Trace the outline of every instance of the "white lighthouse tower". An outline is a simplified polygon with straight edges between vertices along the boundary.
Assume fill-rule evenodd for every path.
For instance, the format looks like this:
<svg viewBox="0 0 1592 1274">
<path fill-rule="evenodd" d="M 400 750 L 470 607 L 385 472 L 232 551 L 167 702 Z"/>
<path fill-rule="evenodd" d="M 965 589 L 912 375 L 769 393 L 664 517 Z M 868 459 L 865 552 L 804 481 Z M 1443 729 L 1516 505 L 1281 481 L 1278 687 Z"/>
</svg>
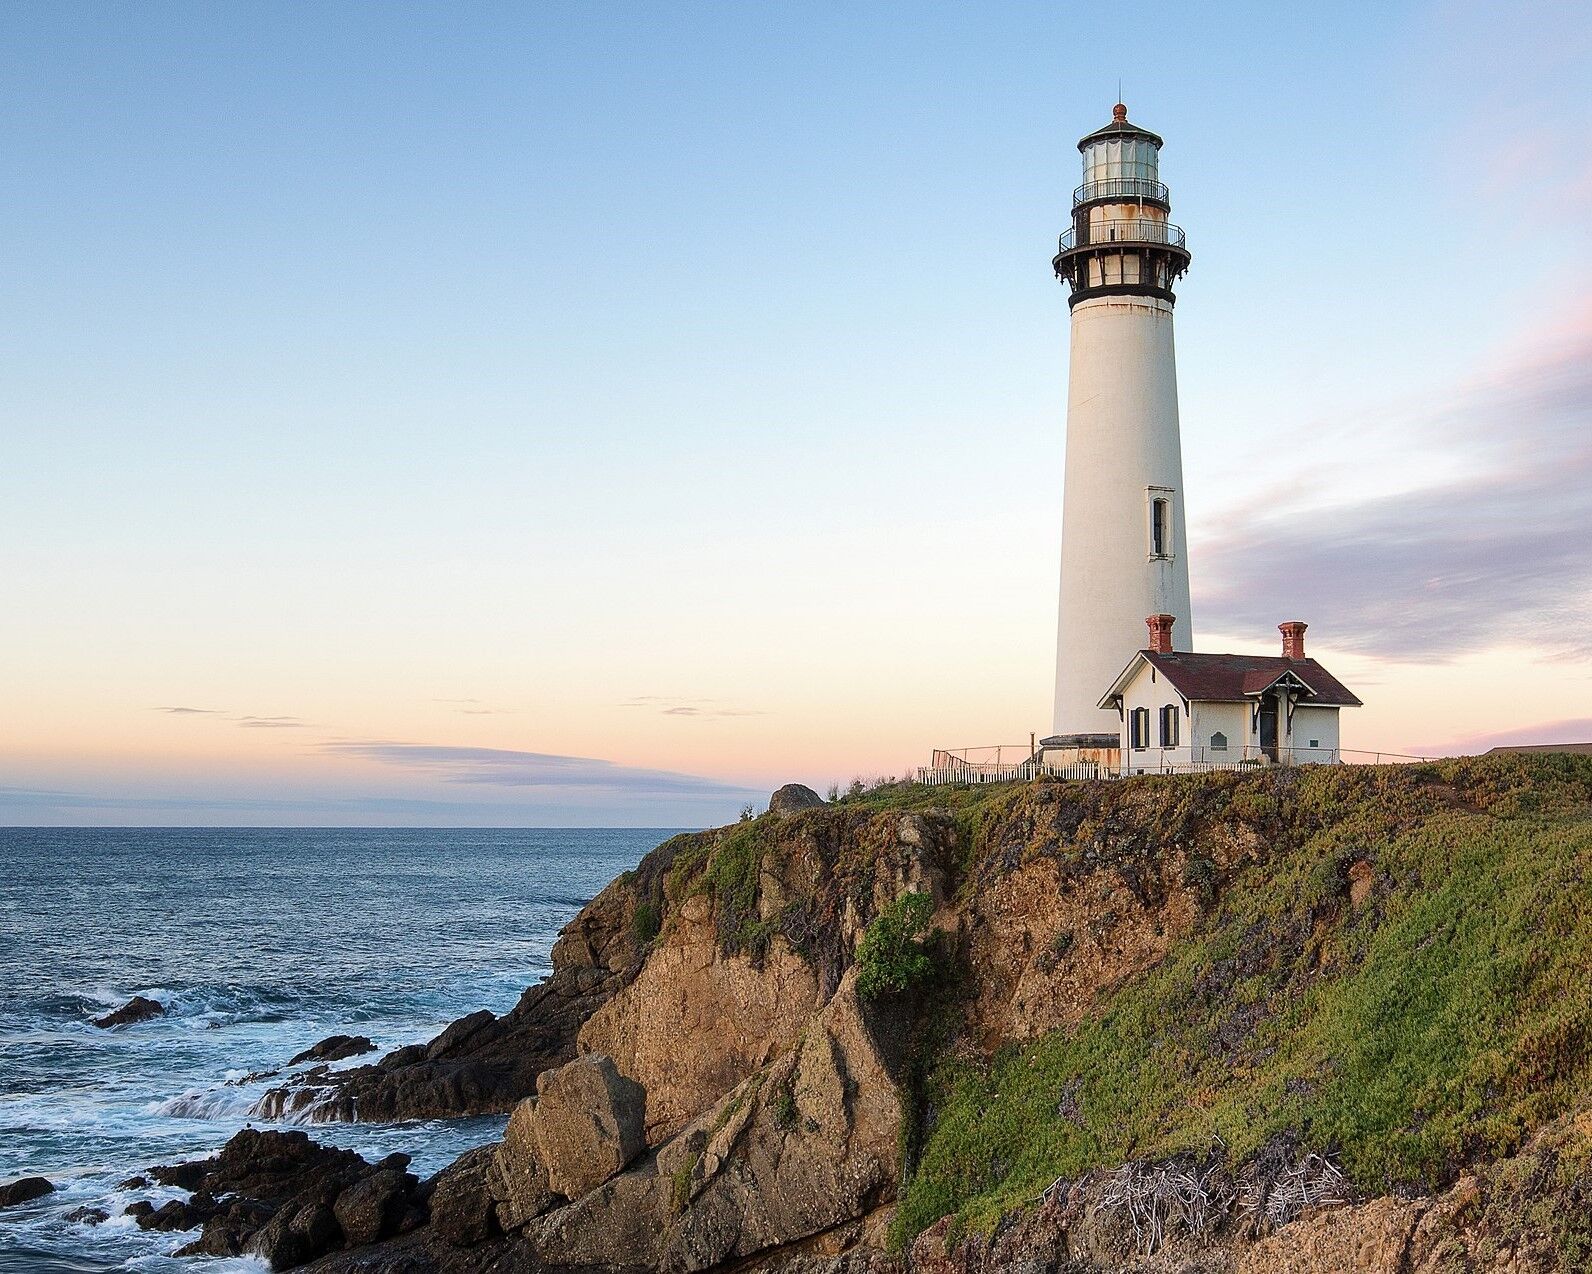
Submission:
<svg viewBox="0 0 1592 1274">
<path fill-rule="evenodd" d="M 1071 340 L 1054 734 L 1045 744 L 1059 754 L 1117 745 L 1119 721 L 1098 705 L 1106 690 L 1143 644 L 1147 616 L 1171 615 L 1173 648 L 1191 650 L 1192 634 L 1173 329 L 1174 285 L 1191 261 L 1182 229 L 1169 223 L 1169 190 L 1157 179 L 1161 137 L 1128 121 L 1126 107 L 1118 103 L 1110 123 L 1080 140 L 1084 181 L 1073 194 L 1072 227 L 1062 235 L 1053 267 L 1070 286 Z"/>
</svg>

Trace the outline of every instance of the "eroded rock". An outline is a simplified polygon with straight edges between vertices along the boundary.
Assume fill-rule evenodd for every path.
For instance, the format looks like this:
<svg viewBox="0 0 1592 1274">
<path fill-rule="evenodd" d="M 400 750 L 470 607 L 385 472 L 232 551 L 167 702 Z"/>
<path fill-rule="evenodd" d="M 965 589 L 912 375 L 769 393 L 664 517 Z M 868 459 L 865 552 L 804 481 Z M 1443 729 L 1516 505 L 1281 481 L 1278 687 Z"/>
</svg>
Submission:
<svg viewBox="0 0 1592 1274">
<path fill-rule="evenodd" d="M 517 1229 L 548 1210 L 556 1198 L 549 1184 L 547 1170 L 537 1143 L 535 1124 L 535 1098 L 522 1101 L 515 1109 L 506 1127 L 503 1140 L 493 1151 L 488 1173 L 488 1190 L 494 1202 L 496 1220 L 505 1231 Z"/>
<path fill-rule="evenodd" d="M 431 1225 L 438 1235 L 451 1246 L 466 1248 L 477 1246 L 500 1233 L 495 1213 L 496 1202 L 491 1193 L 489 1178 L 498 1147 L 484 1146 L 467 1152 L 436 1176 L 430 1184 L 429 1212 Z"/>
<path fill-rule="evenodd" d="M 610 1056 L 593 1052 L 554 1070 L 544 1071 L 537 1082 L 537 1100 L 531 1113 L 539 1158 L 546 1167 L 549 1189 L 567 1198 L 578 1199 L 618 1173 L 644 1150 L 645 1093 L 641 1086 L 621 1075 Z"/>
</svg>

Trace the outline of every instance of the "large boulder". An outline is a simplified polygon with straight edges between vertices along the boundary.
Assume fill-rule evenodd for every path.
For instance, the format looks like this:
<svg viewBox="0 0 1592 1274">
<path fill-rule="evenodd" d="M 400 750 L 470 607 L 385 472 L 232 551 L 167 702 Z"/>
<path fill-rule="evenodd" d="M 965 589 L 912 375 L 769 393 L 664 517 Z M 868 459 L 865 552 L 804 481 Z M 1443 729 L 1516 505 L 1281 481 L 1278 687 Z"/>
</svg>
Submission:
<svg viewBox="0 0 1592 1274">
<path fill-rule="evenodd" d="M 145 1021 L 165 1014 L 165 1008 L 160 1002 L 140 995 L 135 995 L 121 1007 L 92 1021 L 94 1027 L 109 1028 Z"/>
<path fill-rule="evenodd" d="M 623 1170 L 644 1148 L 645 1093 L 641 1086 L 621 1075 L 610 1056 L 593 1052 L 537 1077 L 537 1101 L 532 1113 L 539 1156 L 546 1168 L 550 1190 L 567 1198 L 576 1200 Z"/>
<path fill-rule="evenodd" d="M 790 814 L 821 807 L 827 803 L 814 790 L 800 783 L 790 783 L 781 787 L 772 794 L 768 807 L 768 812 L 774 814 Z"/>
<path fill-rule="evenodd" d="M 45 1178 L 37 1176 L 20 1179 L 0 1186 L 0 1207 L 7 1207 L 31 1201 L 49 1194 L 55 1190 L 55 1186 Z"/>
<path fill-rule="evenodd" d="M 503 1141 L 494 1149 L 488 1177 L 488 1189 L 494 1201 L 496 1219 L 504 1230 L 515 1230 L 548 1210 L 557 1199 L 549 1184 L 548 1173 L 538 1145 L 535 1117 L 536 1101 L 529 1097 L 516 1107 L 505 1130 Z"/>
<path fill-rule="evenodd" d="M 397 1169 L 382 1169 L 343 1189 L 337 1196 L 333 1205 L 333 1214 L 350 1246 L 368 1244 L 398 1232 L 408 1208 L 411 1176 Z"/>
</svg>

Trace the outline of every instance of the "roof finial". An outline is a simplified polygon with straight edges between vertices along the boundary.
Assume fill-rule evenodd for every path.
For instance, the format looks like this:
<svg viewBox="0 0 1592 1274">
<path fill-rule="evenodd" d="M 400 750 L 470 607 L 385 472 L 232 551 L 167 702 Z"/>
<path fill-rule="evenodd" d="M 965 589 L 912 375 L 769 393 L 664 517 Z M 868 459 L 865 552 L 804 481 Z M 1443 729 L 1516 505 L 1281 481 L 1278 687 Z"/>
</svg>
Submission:
<svg viewBox="0 0 1592 1274">
<path fill-rule="evenodd" d="M 1118 123 L 1122 123 L 1126 121 L 1127 115 L 1127 109 L 1124 103 L 1120 100 L 1113 106 L 1113 122 Z M 1120 99 L 1120 84 L 1119 86 L 1119 99 Z"/>
</svg>

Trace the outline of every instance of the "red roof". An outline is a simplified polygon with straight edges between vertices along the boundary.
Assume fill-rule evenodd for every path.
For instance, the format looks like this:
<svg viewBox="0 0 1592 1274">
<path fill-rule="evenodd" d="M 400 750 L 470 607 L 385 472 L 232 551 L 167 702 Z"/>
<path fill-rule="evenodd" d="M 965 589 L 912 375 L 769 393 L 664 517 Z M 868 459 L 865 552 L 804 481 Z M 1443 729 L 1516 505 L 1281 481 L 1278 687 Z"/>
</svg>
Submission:
<svg viewBox="0 0 1592 1274">
<path fill-rule="evenodd" d="M 1160 653 L 1145 650 L 1138 653 L 1188 700 L 1231 702 L 1247 701 L 1267 690 L 1290 673 L 1308 690 L 1299 700 L 1306 704 L 1361 706 L 1361 701 L 1314 659 L 1293 660 L 1282 656 L 1260 656 L 1182 652 Z"/>
</svg>

